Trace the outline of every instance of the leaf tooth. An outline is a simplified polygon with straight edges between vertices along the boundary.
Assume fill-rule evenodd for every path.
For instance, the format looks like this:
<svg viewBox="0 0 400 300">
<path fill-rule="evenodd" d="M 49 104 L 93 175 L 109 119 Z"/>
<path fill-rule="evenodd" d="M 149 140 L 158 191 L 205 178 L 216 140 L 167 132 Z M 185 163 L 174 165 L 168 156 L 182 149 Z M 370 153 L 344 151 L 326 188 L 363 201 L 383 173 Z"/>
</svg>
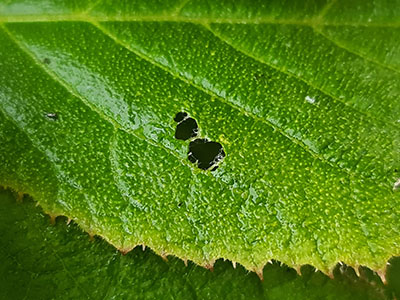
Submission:
<svg viewBox="0 0 400 300">
<path fill-rule="evenodd" d="M 301 273 L 301 265 L 296 265 L 294 268 L 299 276 L 303 275 Z"/>
<path fill-rule="evenodd" d="M 162 253 L 160 255 L 162 259 L 166 262 L 168 262 L 168 254 L 164 252 L 160 252 Z"/>
<path fill-rule="evenodd" d="M 134 247 L 127 247 L 129 248 L 124 248 L 118 249 L 123 256 L 124 256 L 131 251 Z"/>
<path fill-rule="evenodd" d="M 67 220 L 66 224 L 69 225 L 71 223 L 72 219 L 68 217 Z"/>
<path fill-rule="evenodd" d="M 183 261 L 186 267 L 188 266 L 188 260 L 187 259 L 183 259 Z"/>
<path fill-rule="evenodd" d="M 233 268 L 236 269 L 236 262 L 234 261 L 232 261 Z"/>
<path fill-rule="evenodd" d="M 90 232 L 88 232 L 89 238 L 89 239 L 92 243 L 94 240 L 94 234 Z"/>
<path fill-rule="evenodd" d="M 22 203 L 23 201 L 24 193 L 22 192 L 18 192 L 17 195 L 16 199 L 18 203 Z"/>
<path fill-rule="evenodd" d="M 56 222 L 57 215 L 49 214 L 50 218 L 50 222 L 53 226 L 54 224 L 55 226 Z"/>
<path fill-rule="evenodd" d="M 146 245 L 144 244 L 142 244 L 142 251 L 145 251 L 146 249 Z"/>
<path fill-rule="evenodd" d="M 360 277 L 360 266 L 358 265 L 354 266 L 353 268 L 358 278 Z"/>
<path fill-rule="evenodd" d="M 253 270 L 257 275 L 260 279 L 262 281 L 264 281 L 263 274 L 263 267 L 257 269 L 253 269 Z"/>
<path fill-rule="evenodd" d="M 204 266 L 204 267 L 210 271 L 213 272 L 214 270 L 214 263 L 209 263 Z"/>
<path fill-rule="evenodd" d="M 386 272 L 383 270 L 379 270 L 375 272 L 377 273 L 376 274 L 381 278 L 382 283 L 386 285 L 387 283 L 386 276 Z"/>
</svg>

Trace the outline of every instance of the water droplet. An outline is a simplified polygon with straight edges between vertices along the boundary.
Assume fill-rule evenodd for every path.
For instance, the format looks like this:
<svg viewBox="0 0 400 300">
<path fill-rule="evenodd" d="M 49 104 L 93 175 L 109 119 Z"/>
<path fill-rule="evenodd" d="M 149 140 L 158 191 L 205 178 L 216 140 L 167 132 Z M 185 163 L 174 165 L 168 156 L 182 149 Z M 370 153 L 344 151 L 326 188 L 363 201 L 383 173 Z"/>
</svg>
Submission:
<svg viewBox="0 0 400 300">
<path fill-rule="evenodd" d="M 56 121 L 58 120 L 58 116 L 57 113 L 45 113 L 45 117 L 49 119 L 49 120 Z"/>
<path fill-rule="evenodd" d="M 216 170 L 215 165 L 225 157 L 225 153 L 221 144 L 217 142 L 210 141 L 206 139 L 197 139 L 189 143 L 189 147 L 188 158 L 192 163 L 197 163 L 197 165 L 200 169 L 207 170 L 213 167 L 211 170 L 213 171 Z"/>
<path fill-rule="evenodd" d="M 305 99 L 306 101 L 312 104 L 313 104 L 317 101 L 315 99 L 310 97 L 311 96 L 306 96 Z"/>
<path fill-rule="evenodd" d="M 400 188 L 400 177 L 394 184 L 393 189 L 396 190 Z"/>
</svg>

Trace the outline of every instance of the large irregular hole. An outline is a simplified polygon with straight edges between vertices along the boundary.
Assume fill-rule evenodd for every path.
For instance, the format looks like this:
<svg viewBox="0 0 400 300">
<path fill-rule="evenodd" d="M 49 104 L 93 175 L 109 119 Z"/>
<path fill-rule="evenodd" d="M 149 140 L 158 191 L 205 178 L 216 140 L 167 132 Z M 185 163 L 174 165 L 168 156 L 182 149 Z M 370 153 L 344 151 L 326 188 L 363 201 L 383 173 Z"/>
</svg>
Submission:
<svg viewBox="0 0 400 300">
<path fill-rule="evenodd" d="M 182 140 L 186 140 L 197 136 L 198 132 L 198 126 L 196 121 L 192 118 L 188 117 L 187 113 L 183 112 L 179 112 L 181 113 L 177 113 L 174 119 L 178 124 L 176 128 L 175 134 L 175 138 L 178 139 Z"/>
<path fill-rule="evenodd" d="M 193 163 L 196 163 L 199 168 L 205 170 L 211 169 L 212 172 L 218 167 L 217 164 L 220 161 L 225 157 L 225 153 L 221 144 L 217 142 L 210 141 L 206 139 L 197 139 L 189 143 L 188 159 Z"/>
<path fill-rule="evenodd" d="M 197 165 L 201 169 L 215 171 L 218 167 L 218 163 L 225 157 L 225 153 L 221 144 L 217 142 L 210 141 L 204 138 L 197 138 L 189 143 L 188 158 L 191 162 Z M 198 134 L 198 126 L 196 120 L 188 116 L 187 112 L 179 112 L 174 116 L 174 121 L 178 123 L 175 133 L 175 138 L 182 140 L 187 140 L 196 137 Z"/>
</svg>

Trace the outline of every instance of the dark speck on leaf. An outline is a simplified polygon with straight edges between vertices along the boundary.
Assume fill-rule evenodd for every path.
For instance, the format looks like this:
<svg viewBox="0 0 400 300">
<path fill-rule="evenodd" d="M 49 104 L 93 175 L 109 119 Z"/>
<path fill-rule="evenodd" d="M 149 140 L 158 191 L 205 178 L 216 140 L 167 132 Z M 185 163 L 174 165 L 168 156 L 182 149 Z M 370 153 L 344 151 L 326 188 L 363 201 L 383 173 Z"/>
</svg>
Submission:
<svg viewBox="0 0 400 300">
<path fill-rule="evenodd" d="M 44 64 L 50 64 L 50 62 L 51 62 L 49 58 L 44 58 L 43 61 Z"/>
</svg>

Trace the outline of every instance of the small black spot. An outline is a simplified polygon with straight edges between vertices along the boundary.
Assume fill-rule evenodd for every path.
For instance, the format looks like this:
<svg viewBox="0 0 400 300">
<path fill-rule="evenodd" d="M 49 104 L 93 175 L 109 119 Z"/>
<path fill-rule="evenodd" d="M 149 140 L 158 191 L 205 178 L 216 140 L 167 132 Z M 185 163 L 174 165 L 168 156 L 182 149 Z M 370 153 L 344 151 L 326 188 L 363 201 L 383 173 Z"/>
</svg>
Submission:
<svg viewBox="0 0 400 300">
<path fill-rule="evenodd" d="M 179 202 L 178 205 L 178 207 L 181 207 L 183 203 L 181 202 Z"/>
<path fill-rule="evenodd" d="M 188 115 L 186 112 L 178 112 L 175 117 L 174 120 L 176 122 L 180 122 L 184 120 Z"/>
<path fill-rule="evenodd" d="M 58 116 L 57 113 L 47 113 L 46 112 L 45 117 L 53 121 L 57 121 L 58 120 Z"/>
<path fill-rule="evenodd" d="M 394 172 L 397 173 L 400 171 L 398 169 L 394 169 Z"/>
<path fill-rule="evenodd" d="M 199 168 L 207 171 L 210 167 L 214 166 L 211 170 L 212 171 L 216 170 L 217 165 L 213 166 L 225 157 L 225 153 L 221 144 L 217 142 L 210 141 L 206 139 L 197 139 L 189 143 L 189 147 L 188 158 L 192 163 L 196 163 Z"/>
<path fill-rule="evenodd" d="M 44 58 L 43 61 L 44 64 L 50 64 L 50 62 L 51 62 L 49 58 Z"/>
<path fill-rule="evenodd" d="M 177 125 L 175 133 L 175 137 L 176 139 L 185 140 L 189 139 L 193 137 L 196 137 L 198 133 L 198 126 L 196 121 L 192 118 L 186 118 Z"/>
</svg>

